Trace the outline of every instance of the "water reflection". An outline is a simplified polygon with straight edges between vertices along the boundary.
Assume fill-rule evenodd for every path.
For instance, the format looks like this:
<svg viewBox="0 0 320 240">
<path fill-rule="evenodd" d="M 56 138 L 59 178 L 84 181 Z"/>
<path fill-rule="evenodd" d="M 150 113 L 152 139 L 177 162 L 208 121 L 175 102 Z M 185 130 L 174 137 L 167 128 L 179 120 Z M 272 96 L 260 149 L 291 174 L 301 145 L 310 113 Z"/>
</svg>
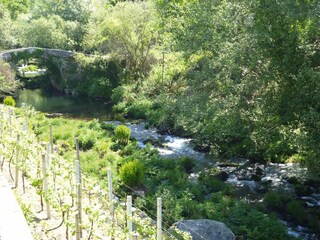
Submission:
<svg viewBox="0 0 320 240">
<path fill-rule="evenodd" d="M 109 104 L 107 104 L 103 101 L 94 100 L 86 97 L 73 97 L 64 95 L 60 93 L 54 92 L 47 92 L 41 89 L 22 89 L 18 91 L 16 98 L 16 104 L 19 108 L 24 103 L 31 105 L 37 110 L 42 112 L 53 113 L 62 113 L 69 117 L 85 119 L 90 119 L 97 118 L 103 120 L 110 119 L 111 115 L 111 110 L 112 106 Z"/>
</svg>

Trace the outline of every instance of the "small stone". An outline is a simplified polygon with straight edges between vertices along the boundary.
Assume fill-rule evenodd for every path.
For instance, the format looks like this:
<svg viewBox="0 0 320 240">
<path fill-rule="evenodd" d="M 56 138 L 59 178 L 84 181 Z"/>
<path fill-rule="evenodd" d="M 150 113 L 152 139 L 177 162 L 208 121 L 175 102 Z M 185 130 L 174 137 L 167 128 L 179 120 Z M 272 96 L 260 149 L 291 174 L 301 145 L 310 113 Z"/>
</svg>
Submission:
<svg viewBox="0 0 320 240">
<path fill-rule="evenodd" d="M 292 176 L 287 179 L 288 183 L 296 185 L 297 184 L 299 184 L 299 181 L 297 177 L 293 176 Z"/>
<path fill-rule="evenodd" d="M 251 177 L 252 180 L 255 181 L 260 181 L 261 179 L 261 177 L 260 176 L 256 174 L 252 174 Z"/>
<path fill-rule="evenodd" d="M 257 166 L 257 168 L 256 166 L 254 170 L 255 174 L 262 176 L 260 175 L 263 175 L 263 169 L 261 167 Z"/>
<path fill-rule="evenodd" d="M 224 171 L 221 171 L 217 173 L 214 175 L 215 178 L 222 181 L 226 181 L 228 179 L 229 175 L 228 173 Z"/>
</svg>

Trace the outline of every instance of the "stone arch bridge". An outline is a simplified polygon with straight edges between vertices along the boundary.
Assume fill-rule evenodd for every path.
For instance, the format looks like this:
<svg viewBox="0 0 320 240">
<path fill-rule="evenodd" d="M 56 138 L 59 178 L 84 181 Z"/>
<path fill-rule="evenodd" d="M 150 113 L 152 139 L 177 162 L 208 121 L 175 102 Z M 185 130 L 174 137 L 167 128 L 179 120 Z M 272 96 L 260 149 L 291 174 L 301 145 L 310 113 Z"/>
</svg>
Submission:
<svg viewBox="0 0 320 240">
<path fill-rule="evenodd" d="M 42 48 L 32 47 L 23 48 L 8 50 L 0 52 L 0 60 L 8 62 L 14 67 L 22 60 L 26 60 L 34 58 L 40 59 L 50 72 L 50 76 L 48 78 L 54 88 L 60 91 L 68 92 L 72 92 L 71 89 L 76 89 L 76 87 L 82 79 L 82 68 L 77 62 L 75 57 L 77 53 L 70 51 L 55 49 Z"/>
<path fill-rule="evenodd" d="M 73 58 L 76 53 L 70 51 L 55 49 L 42 48 L 32 47 L 27 47 L 29 48 L 25 48 L 13 49 L 0 52 L 0 59 L 7 61 L 11 61 L 14 58 L 19 56 L 20 55 L 24 55 L 24 56 L 28 55 L 33 56 L 31 55 L 36 55 L 39 57 L 46 59 L 50 57 L 66 58 L 67 59 Z"/>
</svg>

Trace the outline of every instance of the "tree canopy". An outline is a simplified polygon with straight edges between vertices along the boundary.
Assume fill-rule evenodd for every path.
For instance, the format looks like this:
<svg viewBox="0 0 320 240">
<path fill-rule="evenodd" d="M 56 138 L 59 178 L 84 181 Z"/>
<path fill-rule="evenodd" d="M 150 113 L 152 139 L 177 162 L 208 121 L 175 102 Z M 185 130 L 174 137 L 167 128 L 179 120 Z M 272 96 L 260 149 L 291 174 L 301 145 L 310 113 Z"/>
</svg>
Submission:
<svg viewBox="0 0 320 240">
<path fill-rule="evenodd" d="M 9 1 L 1 0 L 0 22 L 3 26 L 0 30 L 0 48 L 4 49 L 8 48 L 34 46 L 66 49 L 100 55 L 107 55 L 116 61 L 120 70 L 115 79 L 119 78 L 122 85 L 113 92 L 120 103 L 115 108 L 123 114 L 133 115 L 139 111 L 151 123 L 163 130 L 181 132 L 195 137 L 199 145 L 214 154 L 226 156 L 239 155 L 262 161 L 285 161 L 294 157 L 306 163 L 312 171 L 319 175 L 318 161 L 319 151 L 317 145 L 320 138 L 319 115 L 319 87 L 320 44 L 319 1 L 264 0 L 226 1 L 218 0 L 208 1 L 196 0 L 188 1 L 184 0 L 112 1 L 99 0 L 65 1 Z M 119 86 L 115 84 L 105 84 L 104 88 L 99 88 L 99 96 L 110 95 L 111 87 Z M 108 83 L 110 79 L 100 76 L 96 78 L 96 86 L 101 86 L 101 81 Z"/>
</svg>

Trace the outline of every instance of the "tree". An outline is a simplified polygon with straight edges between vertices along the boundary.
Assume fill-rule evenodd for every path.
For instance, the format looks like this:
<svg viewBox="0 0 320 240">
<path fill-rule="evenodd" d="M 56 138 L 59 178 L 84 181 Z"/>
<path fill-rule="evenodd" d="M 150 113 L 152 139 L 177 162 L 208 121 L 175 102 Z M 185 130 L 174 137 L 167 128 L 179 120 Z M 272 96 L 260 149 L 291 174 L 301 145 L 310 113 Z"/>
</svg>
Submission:
<svg viewBox="0 0 320 240">
<path fill-rule="evenodd" d="M 8 63 L 1 61 L 0 62 L 0 97 L 4 97 L 4 96 L 13 94 L 20 85 L 20 82 L 15 79 L 15 75 L 10 66 Z"/>
<path fill-rule="evenodd" d="M 174 50 L 183 52 L 187 65 L 184 71 L 174 77 L 174 81 L 179 81 L 180 88 L 174 92 L 167 92 L 156 99 L 161 109 L 170 109 L 162 112 L 170 114 L 170 119 L 175 125 L 196 136 L 201 142 L 210 146 L 212 151 L 232 155 L 242 155 L 252 158 L 277 161 L 281 161 L 295 154 L 305 155 L 306 162 L 314 166 L 319 161 L 310 160 L 319 154 L 316 145 L 320 138 L 319 117 L 319 79 L 319 29 L 318 1 L 306 1 L 300 2 L 268 0 L 251 1 L 220 1 L 194 1 L 184 4 L 162 2 L 161 7 L 173 9 L 174 22 L 167 25 L 173 37 Z M 170 20 L 170 15 L 165 17 Z"/>
<path fill-rule="evenodd" d="M 54 0 L 56 1 L 48 0 L 42 0 L 40 1 L 36 1 L 36 3 L 33 8 L 33 17 L 37 18 L 44 17 L 48 17 L 52 15 L 56 15 L 67 21 L 76 21 L 81 23 L 84 24 L 88 21 L 89 13 L 89 12 L 86 6 L 86 5 L 90 4 L 86 1 L 82 0 L 81 1 L 75 0 Z"/>
<path fill-rule="evenodd" d="M 18 39 L 15 33 L 17 32 L 16 30 L 16 26 L 15 21 L 11 19 L 10 14 L 7 10 L 3 9 L 3 11 L 0 15 L 0 26 L 1 24 L 0 33 L 0 49 L 5 49 L 12 48 L 18 44 Z M 0 7 L 1 9 L 1 4 Z"/>
<path fill-rule="evenodd" d="M 69 50 L 73 50 L 78 44 L 77 40 L 78 36 L 76 35 L 81 35 L 81 30 L 79 30 L 79 25 L 77 22 L 67 21 L 56 15 L 51 15 L 49 18 L 41 17 L 37 19 L 33 19 L 29 22 L 23 23 L 22 28 L 20 32 L 20 42 L 22 46 L 32 46 L 50 48 L 57 48 Z"/>
<path fill-rule="evenodd" d="M 19 13 L 25 12 L 28 10 L 31 5 L 31 1 L 29 0 L 0 0 L 0 7 L 6 8 L 10 13 L 11 18 L 16 19 Z"/>
<path fill-rule="evenodd" d="M 86 39 L 87 46 L 104 53 L 111 53 L 116 58 L 123 62 L 127 71 L 126 75 L 128 80 L 134 81 L 147 75 L 150 69 L 150 64 L 152 60 L 152 56 L 151 51 L 155 43 L 155 31 L 156 33 L 154 17 L 155 17 L 152 5 L 146 2 L 139 1 L 137 2 L 123 2 L 116 4 L 116 6 L 108 8 L 98 28 L 93 27 L 91 31 L 89 30 Z M 97 25 L 97 21 L 91 24 L 93 25 Z M 93 31 L 98 31 L 93 35 Z"/>
</svg>

